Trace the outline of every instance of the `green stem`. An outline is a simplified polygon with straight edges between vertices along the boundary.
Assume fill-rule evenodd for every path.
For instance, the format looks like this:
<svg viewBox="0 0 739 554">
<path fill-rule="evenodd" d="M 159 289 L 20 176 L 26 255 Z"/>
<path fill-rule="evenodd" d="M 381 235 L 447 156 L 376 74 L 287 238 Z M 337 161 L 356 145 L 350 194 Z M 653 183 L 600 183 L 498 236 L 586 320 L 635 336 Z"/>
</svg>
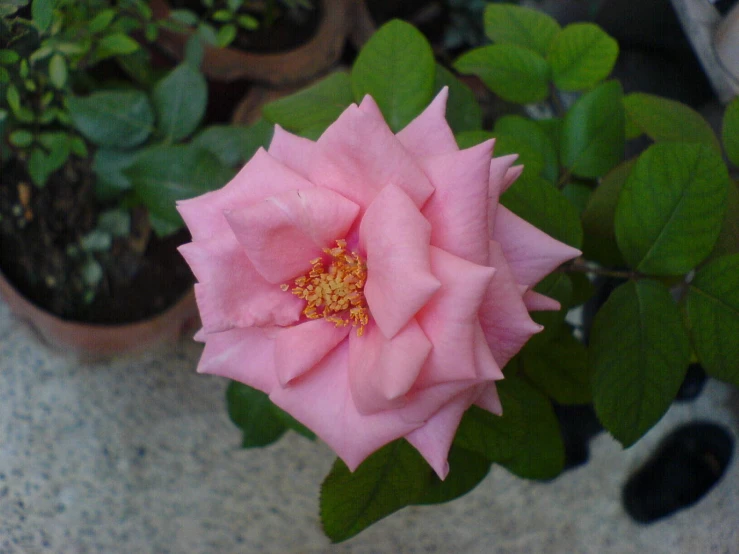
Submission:
<svg viewBox="0 0 739 554">
<path fill-rule="evenodd" d="M 569 273 L 588 273 L 601 276 L 618 278 L 623 279 L 639 279 L 645 277 L 638 272 L 629 270 L 615 270 L 603 268 L 586 262 L 582 260 L 575 260 L 571 262 L 563 265 L 559 269 L 560 272 Z"/>
</svg>

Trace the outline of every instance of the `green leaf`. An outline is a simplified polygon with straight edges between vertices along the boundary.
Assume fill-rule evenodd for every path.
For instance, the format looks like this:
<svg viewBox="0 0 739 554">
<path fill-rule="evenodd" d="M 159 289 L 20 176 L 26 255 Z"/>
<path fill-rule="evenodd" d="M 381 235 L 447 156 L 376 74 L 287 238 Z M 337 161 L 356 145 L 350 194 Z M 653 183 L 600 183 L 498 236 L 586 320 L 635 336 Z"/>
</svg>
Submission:
<svg viewBox="0 0 739 554">
<path fill-rule="evenodd" d="M 638 129 L 655 141 L 676 141 L 701 143 L 720 152 L 721 147 L 717 138 L 709 124 L 699 113 L 682 103 L 646 93 L 633 93 L 623 97 L 623 103 L 629 119 Z"/>
<path fill-rule="evenodd" d="M 561 304 L 561 309 L 556 311 L 538 311 L 531 314 L 532 319 L 545 327 L 544 331 L 531 337 L 523 349 L 532 351 L 549 348 L 552 340 L 559 337 L 566 314 L 572 302 L 573 284 L 570 275 L 558 271 L 547 276 L 536 285 L 534 291 L 556 300 Z"/>
<path fill-rule="evenodd" d="M 549 182 L 542 178 L 519 178 L 501 197 L 501 203 L 524 219 L 555 238 L 578 249 L 582 243 L 583 235 L 578 212 L 569 200 Z"/>
<path fill-rule="evenodd" d="M 622 160 L 624 153 L 624 111 L 621 99 L 622 95 L 621 85 L 614 80 L 600 85 L 577 100 L 565 117 L 562 129 L 561 151 L 562 163 L 575 175 L 592 178 L 602 176 Z"/>
<path fill-rule="evenodd" d="M 233 380 L 229 385 L 226 392 L 226 398 L 229 417 L 234 424 L 242 430 L 242 448 L 262 447 L 271 444 L 280 438 L 288 428 L 273 414 L 272 409 L 273 404 L 265 393 Z"/>
<path fill-rule="evenodd" d="M 215 125 L 206 128 L 197 134 L 193 139 L 191 144 L 208 150 L 219 158 L 224 165 L 231 167 L 244 163 L 254 152 L 245 152 L 245 145 L 250 140 L 251 130 L 247 127 L 231 125 Z"/>
<path fill-rule="evenodd" d="M 617 267 L 625 265 L 617 244 L 614 225 L 616 208 L 621 191 L 635 164 L 635 160 L 630 160 L 620 164 L 604 176 L 597 188 L 593 192 L 582 216 L 582 222 L 584 231 L 583 252 L 586 258 L 607 266 Z"/>
<path fill-rule="evenodd" d="M 28 170 L 32 180 L 36 185 L 40 187 L 44 186 L 50 175 L 59 169 L 65 164 L 71 152 L 69 140 L 67 134 L 62 132 L 49 132 L 38 135 L 38 141 L 42 147 L 35 147 L 30 154 L 28 165 Z"/>
<path fill-rule="evenodd" d="M 426 487 L 428 466 L 419 453 L 402 438 L 385 446 L 371 455 L 352 473 L 342 461 L 337 459 L 321 487 L 320 509 L 323 528 L 327 536 L 334 542 L 340 542 L 350 538 L 377 521 L 418 500 Z"/>
<path fill-rule="evenodd" d="M 113 56 L 125 55 L 135 52 L 139 47 L 139 43 L 123 33 L 116 33 L 105 36 L 100 39 L 96 52 L 96 56 L 100 59 Z"/>
<path fill-rule="evenodd" d="M 56 4 L 56 0 L 32 0 L 31 7 L 31 12 L 32 18 L 39 31 L 42 32 L 46 31 L 53 19 L 53 11 Z"/>
<path fill-rule="evenodd" d="M 727 156 L 733 164 L 739 166 L 739 97 L 736 97 L 727 107 L 723 118 L 722 131 L 722 139 Z"/>
<path fill-rule="evenodd" d="M 315 129 L 319 128 L 323 131 L 338 118 L 341 114 L 353 101 L 351 82 L 348 74 L 344 72 L 335 72 L 315 84 L 292 95 L 278 99 L 265 105 L 262 109 L 263 117 L 273 123 L 277 123 L 287 130 L 300 134 L 307 129 Z"/>
<path fill-rule="evenodd" d="M 584 182 L 574 180 L 565 184 L 561 189 L 563 194 L 573 205 L 582 216 L 582 214 L 586 208 L 590 199 L 592 192 L 592 187 Z"/>
<path fill-rule="evenodd" d="M 113 9 L 107 9 L 98 13 L 87 25 L 87 30 L 91 33 L 97 33 L 103 30 L 108 27 L 116 15 L 116 11 Z"/>
<path fill-rule="evenodd" d="M 642 272 L 657 275 L 678 275 L 689 271 L 710 254 L 721 228 L 728 186 L 728 174 L 721 157 L 711 148 L 695 143 L 663 143 L 655 143 L 640 156 L 620 194 L 615 215 L 615 233 L 620 250 L 630 266 Z"/>
<path fill-rule="evenodd" d="M 446 110 L 446 119 L 454 133 L 482 129 L 482 111 L 472 91 L 453 74 L 441 65 L 437 63 L 434 89 L 437 93 L 445 86 L 449 87 L 449 95 Z"/>
<path fill-rule="evenodd" d="M 17 63 L 20 59 L 19 55 L 16 51 L 8 49 L 0 49 L 0 64 L 5 65 L 11 65 Z"/>
<path fill-rule="evenodd" d="M 72 96 L 67 99 L 67 105 L 75 127 L 89 140 L 99 146 L 119 148 L 130 148 L 142 144 L 151 134 L 154 121 L 154 113 L 146 95 L 143 91 L 121 90 L 96 92 L 86 97 L 76 97 Z"/>
<path fill-rule="evenodd" d="M 354 98 L 359 103 L 366 94 L 372 95 L 392 130 L 396 132 L 404 127 L 427 106 L 432 97 L 435 77 L 435 63 L 433 53 L 427 40 L 413 25 L 394 19 L 382 26 L 362 48 L 352 68 L 351 81 Z"/>
<path fill-rule="evenodd" d="M 67 67 L 66 62 L 63 56 L 59 54 L 54 54 L 51 59 L 49 65 L 49 77 L 53 86 L 58 89 L 62 89 L 66 83 L 67 79 Z"/>
<path fill-rule="evenodd" d="M 460 56 L 454 63 L 454 68 L 462 74 L 473 74 L 481 78 L 488 88 L 505 100 L 523 104 L 543 101 L 548 97 L 549 89 L 550 67 L 545 59 L 533 51 L 511 44 L 495 44 L 474 49 Z"/>
<path fill-rule="evenodd" d="M 611 72 L 618 56 L 619 49 L 616 41 L 595 24 L 589 23 L 575 23 L 568 26 L 555 37 L 549 51 L 548 60 L 551 65 L 554 83 L 560 90 L 571 91 L 588 89 L 606 78 Z"/>
<path fill-rule="evenodd" d="M 544 347 L 535 349 L 528 349 L 523 352 L 523 360 L 526 376 L 543 392 L 560 404 L 584 404 L 592 401 L 591 380 L 591 373 L 587 358 L 587 352 L 584 346 L 573 337 L 568 327 L 563 324 L 555 337 L 551 338 Z"/>
<path fill-rule="evenodd" d="M 541 163 L 541 168 L 537 173 L 529 172 L 539 177 L 539 174 L 550 182 L 556 182 L 559 174 L 559 165 L 556 150 L 544 130 L 533 120 L 516 115 L 507 115 L 497 119 L 494 129 L 494 134 L 507 135 L 526 145 L 528 150 L 536 153 Z M 529 160 L 522 156 L 516 161 L 524 165 L 524 173 L 528 170 Z M 495 156 L 503 155 L 497 143 L 496 143 Z"/>
<path fill-rule="evenodd" d="M 637 441 L 662 417 L 675 397 L 686 373 L 690 355 L 689 343 L 682 321 L 682 317 L 667 288 L 654 280 L 630 281 L 616 288 L 596 316 L 591 333 L 589 351 L 594 374 L 593 381 L 594 403 L 597 415 L 608 431 L 626 447 Z"/>
<path fill-rule="evenodd" d="M 444 503 L 455 499 L 469 492 L 477 486 L 489 473 L 491 462 L 482 456 L 453 444 L 448 455 L 450 470 L 445 480 L 441 481 L 433 471 L 428 472 L 429 476 L 425 489 L 418 500 L 417 498 L 413 503 L 423 505 Z"/>
<path fill-rule="evenodd" d="M 504 467 L 518 476 L 531 479 L 550 479 L 561 473 L 564 462 L 564 450 L 558 423 L 549 401 L 538 391 L 517 377 L 508 377 L 503 381 L 496 383 L 503 409 L 503 416 L 497 416 L 474 406 L 465 413 L 454 441 L 457 446 L 475 452 Z"/>
<path fill-rule="evenodd" d="M 218 30 L 217 35 L 216 42 L 219 47 L 224 48 L 230 45 L 237 36 L 237 27 L 233 24 L 228 24 L 230 25 L 225 25 Z"/>
<path fill-rule="evenodd" d="M 104 148 L 98 148 L 94 155 L 92 169 L 96 176 L 95 189 L 96 196 L 102 200 L 111 200 L 117 198 L 123 193 L 131 189 L 132 184 L 123 171 L 132 164 L 137 155 L 137 151 L 127 151 Z"/>
<path fill-rule="evenodd" d="M 709 257 L 712 258 L 728 254 L 739 253 L 739 185 L 733 181 L 729 183 L 726 201 L 726 210 L 719 236 Z"/>
<path fill-rule="evenodd" d="M 25 148 L 29 146 L 33 143 L 34 136 L 31 132 L 25 129 L 16 129 L 10 133 L 9 138 L 9 142 L 14 146 L 20 148 Z"/>
<path fill-rule="evenodd" d="M 131 182 L 137 195 L 147 208 L 150 214 L 163 222 L 171 224 L 173 229 L 182 225 L 182 221 L 176 209 L 176 202 L 222 187 L 233 175 L 233 169 L 223 166 L 216 156 L 207 150 L 190 145 L 179 145 L 175 146 L 153 146 L 142 151 L 124 173 Z"/>
<path fill-rule="evenodd" d="M 496 138 L 492 132 L 481 130 L 475 130 L 471 131 L 465 131 L 460 133 L 455 136 L 456 141 L 460 149 L 465 149 L 474 146 L 492 138 Z"/>
<path fill-rule="evenodd" d="M 164 136 L 166 142 L 174 142 L 183 139 L 192 133 L 198 126 L 205 112 L 207 101 L 207 84 L 203 75 L 189 64 L 182 63 L 156 84 L 152 94 L 152 99 L 157 117 L 157 128 Z"/>
<path fill-rule="evenodd" d="M 486 35 L 494 42 L 512 44 L 532 50 L 545 57 L 552 41 L 560 31 L 560 27 L 556 20 L 541 11 L 509 4 L 496 3 L 487 5 L 484 14 L 484 26 Z"/>
<path fill-rule="evenodd" d="M 739 386 L 739 253 L 715 259 L 697 272 L 690 285 L 686 300 L 687 311 L 690 323 L 690 332 L 697 355 L 707 373 L 714 377 Z"/>
</svg>

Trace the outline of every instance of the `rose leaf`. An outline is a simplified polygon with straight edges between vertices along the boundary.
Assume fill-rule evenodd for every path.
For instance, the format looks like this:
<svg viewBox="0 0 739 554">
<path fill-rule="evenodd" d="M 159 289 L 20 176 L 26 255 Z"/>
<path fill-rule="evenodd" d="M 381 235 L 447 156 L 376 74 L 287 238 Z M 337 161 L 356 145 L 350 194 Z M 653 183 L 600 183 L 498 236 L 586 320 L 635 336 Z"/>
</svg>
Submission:
<svg viewBox="0 0 739 554">
<path fill-rule="evenodd" d="M 612 70 L 616 61 L 619 49 L 616 41 L 595 24 L 587 23 L 575 23 L 568 26 L 557 35 L 552 42 L 548 54 L 548 60 L 551 65 L 554 83 L 561 90 L 572 91 L 588 89 L 606 78 Z"/>
<path fill-rule="evenodd" d="M 722 127 L 722 138 L 727 156 L 733 164 L 739 166 L 739 97 L 733 100 L 727 107 L 724 116 Z"/>
<path fill-rule="evenodd" d="M 445 480 L 440 480 L 433 470 L 428 472 L 428 480 L 425 488 L 419 499 L 412 502 L 419 505 L 436 504 L 444 503 L 456 499 L 474 489 L 488 474 L 491 464 L 485 457 L 453 444 L 448 455 L 450 470 Z"/>
<path fill-rule="evenodd" d="M 739 253 L 715 259 L 698 271 L 690 285 L 686 299 L 687 310 L 690 323 L 690 332 L 698 357 L 709 375 L 733 384 L 739 386 L 739 308 Z"/>
<path fill-rule="evenodd" d="M 364 46 L 359 53 L 352 69 L 351 81 L 354 98 L 359 103 L 367 93 L 374 98 L 390 127 L 395 132 L 400 130 L 425 109 L 432 97 L 435 77 L 435 61 L 431 47 L 426 39 L 414 26 L 399 20 L 392 20 L 381 27 Z"/>
<path fill-rule="evenodd" d="M 174 142 L 183 139 L 189 135 L 197 128 L 205 113 L 207 101 L 207 84 L 202 74 L 188 63 L 182 63 L 156 84 L 152 94 L 152 98 L 157 118 L 157 128 L 164 137 L 165 142 Z"/>
<path fill-rule="evenodd" d="M 442 65 L 437 64 L 434 89 L 437 94 L 444 86 L 449 86 L 449 97 L 447 102 L 446 117 L 447 121 L 454 132 L 459 133 L 466 131 L 480 130 L 482 126 L 482 111 L 471 89 L 461 81 Z"/>
<path fill-rule="evenodd" d="M 399 439 L 386 445 L 371 455 L 353 472 L 338 458 L 321 486 L 320 505 L 321 519 L 325 533 L 334 542 L 341 542 L 354 536 L 372 524 L 398 510 L 416 501 L 423 493 L 427 484 L 429 468 L 422 456 L 405 439 Z"/>
<path fill-rule="evenodd" d="M 729 181 L 726 168 L 720 156 L 711 148 L 695 143 L 660 142 L 653 145 L 640 156 L 621 190 L 615 212 L 615 235 L 620 250 L 629 265 L 641 272 L 657 275 L 676 275 L 688 272 L 709 255 L 718 237 L 722 226 Z"/>
<path fill-rule="evenodd" d="M 242 432 L 242 448 L 261 447 L 273 443 L 283 435 L 287 428 L 283 421 L 274 414 L 272 402 L 266 394 L 236 381 L 232 381 L 227 388 L 226 395 L 228 413 L 231 420 Z"/>
<path fill-rule="evenodd" d="M 674 399 L 686 373 L 690 357 L 690 346 L 680 312 L 665 286 L 653 280 L 641 280 L 626 283 L 615 289 L 596 316 L 590 337 L 589 358 L 593 371 L 593 394 L 596 413 L 606 429 L 626 447 L 630 446 L 649 430 L 664 414 Z"/>
<path fill-rule="evenodd" d="M 556 20 L 541 11 L 509 4 L 489 4 L 484 13 L 484 23 L 485 33 L 493 42 L 512 44 L 530 49 L 545 57 L 550 45 L 561 29 Z"/>
<path fill-rule="evenodd" d="M 321 132 L 337 119 L 341 114 L 353 101 L 352 89 L 348 72 L 335 72 L 311 86 L 289 96 L 284 97 L 267 104 L 262 108 L 262 114 L 266 120 L 280 125 L 287 130 L 302 135 L 305 130 L 317 130 Z"/>
<path fill-rule="evenodd" d="M 562 164 L 577 176 L 593 178 L 604 174 L 622 160 L 624 153 L 625 134 L 624 113 L 621 85 L 615 81 L 610 81 L 600 85 L 586 93 L 575 102 L 566 115 L 562 127 L 561 150 Z"/>
</svg>

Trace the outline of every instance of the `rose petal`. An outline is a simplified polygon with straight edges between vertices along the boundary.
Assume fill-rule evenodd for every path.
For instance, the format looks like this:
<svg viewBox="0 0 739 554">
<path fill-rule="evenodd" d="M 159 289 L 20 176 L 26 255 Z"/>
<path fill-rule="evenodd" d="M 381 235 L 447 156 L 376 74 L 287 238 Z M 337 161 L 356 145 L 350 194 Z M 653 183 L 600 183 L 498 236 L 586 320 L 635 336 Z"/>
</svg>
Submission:
<svg viewBox="0 0 739 554">
<path fill-rule="evenodd" d="M 431 344 L 416 321 L 412 320 L 390 340 L 386 338 L 376 325 L 370 324 L 361 337 L 352 332 L 349 338 L 350 349 L 349 365 L 350 385 L 354 401 L 359 413 L 366 415 L 388 409 L 402 407 L 405 403 L 404 396 L 414 384 L 432 348 Z"/>
<path fill-rule="evenodd" d="M 423 423 L 402 420 L 402 410 L 389 410 L 368 415 L 359 414 L 354 404 L 347 369 L 349 349 L 348 342 L 344 341 L 334 349 L 311 371 L 290 383 L 287 387 L 275 387 L 270 396 L 271 400 L 313 431 L 337 453 L 352 471 L 370 454 L 386 444 L 409 433 Z"/>
<path fill-rule="evenodd" d="M 465 412 L 479 395 L 481 389 L 479 385 L 464 391 L 445 405 L 427 421 L 425 425 L 409 433 L 406 438 L 422 455 L 434 470 L 440 479 L 444 480 L 449 473 L 448 454 L 460 422 Z"/>
<path fill-rule="evenodd" d="M 543 327 L 532 320 L 522 300 L 516 283 L 499 244 L 491 240 L 490 247 L 490 265 L 496 268 L 496 272 L 483 300 L 479 315 L 481 325 L 491 351 L 498 366 L 502 368 L 523 346 L 533 334 L 541 331 Z"/>
<path fill-rule="evenodd" d="M 315 366 L 332 350 L 347 337 L 351 327 L 339 327 L 323 319 L 316 319 L 282 329 L 276 336 L 275 355 L 275 364 L 278 377 L 281 385 L 285 386 Z"/>
<path fill-rule="evenodd" d="M 338 120 L 327 129 L 317 142 L 317 153 L 310 170 L 310 180 L 317 185 L 331 189 L 359 205 L 362 211 L 368 207 L 376 195 L 387 185 L 392 184 L 402 189 L 413 201 L 417 207 L 421 207 L 433 192 L 433 187 L 413 159 L 405 150 L 382 118 L 371 112 L 367 113 L 354 105 L 346 109 Z"/>
<path fill-rule="evenodd" d="M 560 303 L 556 300 L 529 289 L 524 294 L 522 298 L 528 311 L 557 311 L 561 309 Z"/>
<path fill-rule="evenodd" d="M 514 169 L 510 166 L 519 156 L 515 154 L 509 155 L 491 159 L 489 171 L 487 214 L 488 229 L 491 233 L 494 228 L 495 222 L 495 218 L 499 204 L 499 199 L 506 187 L 506 176 Z M 512 180 L 508 185 L 512 184 Z"/>
<path fill-rule="evenodd" d="M 368 279 L 363 289 L 372 317 L 388 339 L 398 333 L 439 288 L 440 284 L 430 271 L 429 252 L 430 226 L 409 197 L 399 188 L 393 185 L 387 185 L 368 209 L 360 226 L 360 245 L 366 254 Z"/>
<path fill-rule="evenodd" d="M 423 209 L 423 214 L 432 225 L 431 244 L 477 264 L 487 264 L 489 234 L 488 225 L 488 211 L 489 171 L 494 140 L 490 140 L 470 148 L 418 160 L 436 190 Z"/>
<path fill-rule="evenodd" d="M 486 386 L 475 402 L 476 405 L 494 414 L 499 415 L 503 415 L 503 410 L 495 384 L 491 384 Z"/>
<path fill-rule="evenodd" d="M 308 179 L 312 163 L 316 156 L 317 147 L 314 141 L 293 134 L 285 130 L 278 125 L 275 125 L 274 132 L 268 151 L 270 155 L 302 177 Z"/>
<path fill-rule="evenodd" d="M 417 320 L 426 336 L 432 341 L 433 349 L 419 377 L 417 386 L 424 387 L 439 383 L 462 379 L 472 379 L 477 378 L 475 352 L 476 332 L 479 326 L 478 313 L 483 299 L 495 273 L 493 268 L 475 264 L 438 248 L 431 247 L 431 271 L 441 283 L 441 287 L 437 292 L 417 315 Z"/>
<path fill-rule="evenodd" d="M 194 240 L 204 239 L 226 231 L 229 227 L 223 215 L 223 210 L 238 210 L 266 197 L 290 190 L 312 188 L 313 184 L 304 179 L 260 148 L 252 158 L 226 186 L 218 190 L 206 193 L 193 199 L 179 201 L 176 206 L 187 225 Z"/>
<path fill-rule="evenodd" d="M 506 171 L 499 189 L 499 193 L 501 194 L 507 190 L 518 178 L 522 174 L 524 167 L 523 165 L 511 166 L 507 171 Z"/>
<path fill-rule="evenodd" d="M 397 134 L 397 138 L 410 153 L 417 157 L 435 156 L 459 150 L 452 131 L 445 118 L 446 107 L 449 92 L 448 87 L 443 87 L 428 107 L 401 131 Z"/>
<path fill-rule="evenodd" d="M 500 380 L 504 378 L 501 368 L 496 361 L 483 331 L 481 325 L 478 321 L 475 327 L 474 351 L 475 359 L 475 368 L 476 376 L 479 380 L 490 381 Z"/>
<path fill-rule="evenodd" d="M 277 286 L 264 280 L 251 263 L 230 230 L 213 237 L 183 245 L 178 249 L 188 263 L 199 282 L 195 287 L 196 297 L 205 332 L 223 331 L 236 327 L 288 325 L 298 321 L 305 302 L 295 296 L 284 292 Z"/>
<path fill-rule="evenodd" d="M 533 286 L 560 265 L 566 261 L 581 255 L 580 251 L 557 240 L 530 224 L 501 205 L 497 211 L 492 235 L 492 239 L 500 243 L 513 275 L 517 282 L 528 286 Z"/>
<path fill-rule="evenodd" d="M 225 332 L 215 333 L 205 335 L 205 347 L 197 369 L 199 373 L 213 374 L 232 379 L 243 383 L 267 393 L 275 388 L 279 388 L 275 370 L 274 346 L 278 328 L 248 328 L 246 329 L 233 329 Z"/>
<path fill-rule="evenodd" d="M 272 283 L 283 283 L 309 270 L 311 260 L 322 255 L 324 248 L 333 246 L 336 239 L 345 237 L 359 211 L 359 207 L 335 192 L 326 189 L 310 188 L 306 190 L 294 190 L 270 197 L 239 210 L 226 211 L 225 216 L 234 233 L 254 266 L 266 280 Z"/>
</svg>

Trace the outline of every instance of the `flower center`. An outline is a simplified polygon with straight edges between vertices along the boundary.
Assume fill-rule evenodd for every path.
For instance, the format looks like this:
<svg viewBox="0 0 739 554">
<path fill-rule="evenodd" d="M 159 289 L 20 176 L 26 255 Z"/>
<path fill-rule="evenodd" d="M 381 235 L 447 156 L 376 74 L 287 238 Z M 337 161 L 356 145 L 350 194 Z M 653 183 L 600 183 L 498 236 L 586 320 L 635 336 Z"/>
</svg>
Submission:
<svg viewBox="0 0 739 554">
<path fill-rule="evenodd" d="M 369 313 L 363 291 L 367 271 L 366 264 L 356 252 L 347 253 L 345 240 L 336 240 L 336 248 L 325 248 L 324 252 L 332 258 L 327 268 L 322 258 L 311 260 L 312 270 L 294 281 L 295 286 L 291 289 L 291 293 L 308 302 L 302 313 L 309 319 L 323 318 L 339 327 L 349 325 L 357 327 L 357 336 L 362 336 L 364 329 L 368 322 Z M 290 290 L 290 285 L 284 284 L 280 286 L 284 292 Z"/>
</svg>

